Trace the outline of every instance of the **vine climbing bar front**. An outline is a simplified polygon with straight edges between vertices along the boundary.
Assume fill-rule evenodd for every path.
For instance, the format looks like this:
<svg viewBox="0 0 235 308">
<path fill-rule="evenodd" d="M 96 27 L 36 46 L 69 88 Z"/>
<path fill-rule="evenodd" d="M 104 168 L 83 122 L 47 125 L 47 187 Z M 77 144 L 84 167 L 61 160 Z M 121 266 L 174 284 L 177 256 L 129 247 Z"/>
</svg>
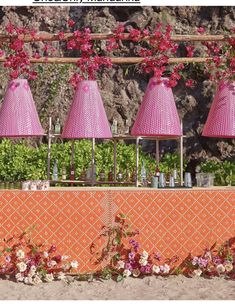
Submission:
<svg viewBox="0 0 235 308">
<path fill-rule="evenodd" d="M 30 60 L 31 63 L 35 63 L 54 64 L 76 64 L 81 58 L 58 57 L 57 57 L 42 57 L 38 59 L 32 58 Z M 180 58 L 169 58 L 169 62 L 170 64 L 179 63 L 204 63 L 209 60 L 212 60 L 212 58 L 206 57 L 195 57 L 191 58 L 184 57 Z M 113 64 L 136 64 L 140 63 L 144 61 L 144 58 L 140 57 L 111 57 L 111 60 Z M 0 57 L 0 62 L 4 62 L 7 60 L 3 57 Z"/>
<path fill-rule="evenodd" d="M 29 34 L 16 36 L 2 35 L 0 33 L 0 41 L 10 41 L 17 37 L 25 42 L 48 41 L 66 41 L 74 37 L 74 33 L 64 33 L 64 34 L 63 38 L 59 38 L 59 34 L 53 34 L 45 32 L 43 32 L 33 36 Z M 171 40 L 176 42 L 191 41 L 225 41 L 231 38 L 235 38 L 235 34 L 231 35 L 173 35 L 171 36 Z M 111 38 L 114 37 L 114 33 L 93 33 L 90 35 L 92 40 L 106 40 Z M 129 33 L 126 33 L 122 34 L 121 40 L 130 40 L 130 35 Z M 147 40 L 151 37 L 147 36 L 142 39 Z"/>
</svg>

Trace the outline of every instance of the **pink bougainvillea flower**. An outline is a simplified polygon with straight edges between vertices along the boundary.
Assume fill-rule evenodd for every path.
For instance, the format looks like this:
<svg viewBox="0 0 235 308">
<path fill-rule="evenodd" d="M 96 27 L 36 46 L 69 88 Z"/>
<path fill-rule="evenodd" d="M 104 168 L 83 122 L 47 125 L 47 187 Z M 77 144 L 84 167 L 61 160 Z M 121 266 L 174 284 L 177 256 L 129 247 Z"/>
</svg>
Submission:
<svg viewBox="0 0 235 308">
<path fill-rule="evenodd" d="M 185 86 L 191 88 L 195 87 L 196 83 L 196 81 L 192 79 L 188 79 L 185 83 Z"/>
<path fill-rule="evenodd" d="M 61 30 L 58 34 L 59 40 L 63 40 L 65 36 L 64 32 L 62 31 Z"/>
<path fill-rule="evenodd" d="M 68 20 L 68 25 L 69 27 L 73 27 L 75 24 L 75 22 L 71 19 Z"/>
<path fill-rule="evenodd" d="M 9 34 L 13 34 L 15 29 L 15 27 L 10 23 L 8 23 L 5 28 L 6 30 Z"/>
<path fill-rule="evenodd" d="M 205 33 L 205 28 L 203 27 L 199 27 L 197 30 L 197 32 L 201 34 Z"/>
</svg>

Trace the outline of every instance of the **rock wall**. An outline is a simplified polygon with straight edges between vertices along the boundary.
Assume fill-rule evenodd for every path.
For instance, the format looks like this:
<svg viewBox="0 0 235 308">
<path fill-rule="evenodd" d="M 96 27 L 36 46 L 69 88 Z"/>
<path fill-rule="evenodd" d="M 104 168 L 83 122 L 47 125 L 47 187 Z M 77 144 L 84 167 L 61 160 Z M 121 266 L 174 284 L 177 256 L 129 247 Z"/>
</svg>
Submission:
<svg viewBox="0 0 235 308">
<path fill-rule="evenodd" d="M 0 7 L 0 32 L 9 21 L 19 26 L 28 26 L 40 31 L 56 32 L 64 28 L 69 17 L 76 21 L 78 27 L 90 27 L 93 32 L 107 32 L 115 27 L 118 22 L 124 22 L 128 25 L 137 26 L 141 28 L 149 27 L 153 29 L 157 22 L 170 23 L 173 27 L 176 34 L 194 33 L 199 26 L 203 26 L 212 33 L 219 33 L 232 29 L 235 25 L 235 7 L 131 7 L 47 7 Z M 202 129 L 207 117 L 214 93 L 216 87 L 204 77 L 196 67 L 190 66 L 191 74 L 197 77 L 198 83 L 194 90 L 186 89 L 181 83 L 174 89 L 174 93 L 179 113 L 184 125 L 185 143 L 185 154 L 190 159 L 192 168 L 200 161 L 208 158 L 219 160 L 235 160 L 235 140 L 208 139 L 201 136 Z M 137 73 L 135 66 L 115 66 L 110 70 L 103 70 L 98 79 L 108 118 L 111 123 L 114 116 L 117 120 L 120 130 L 124 128 L 126 119 L 132 125 L 148 82 L 149 76 Z M 52 115 L 53 121 L 59 116 L 63 124 L 74 92 L 68 83 L 69 74 L 71 70 L 71 66 L 44 65 L 39 67 L 39 79 L 31 83 L 33 94 L 44 126 L 46 129 L 48 116 Z M 1 76 L 0 93 L 1 99 L 4 94 L 7 81 L 7 73 L 1 68 Z M 162 151 L 172 151 L 176 143 L 167 141 L 161 144 Z M 155 144 L 151 142 L 146 142 L 143 148 L 148 152 L 155 152 Z M 31 47 L 36 50 L 41 48 L 40 42 Z M 76 54 L 65 52 L 71 56 L 76 56 Z M 53 44 L 58 47 L 59 42 Z"/>
</svg>

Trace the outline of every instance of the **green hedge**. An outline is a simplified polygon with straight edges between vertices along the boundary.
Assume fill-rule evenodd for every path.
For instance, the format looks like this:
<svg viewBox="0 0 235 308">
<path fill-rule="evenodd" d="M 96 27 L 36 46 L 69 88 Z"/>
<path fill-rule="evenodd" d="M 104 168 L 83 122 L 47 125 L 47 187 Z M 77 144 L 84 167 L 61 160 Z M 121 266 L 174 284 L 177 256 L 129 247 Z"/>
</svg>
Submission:
<svg viewBox="0 0 235 308">
<path fill-rule="evenodd" d="M 3 139 L 0 145 L 0 181 L 14 182 L 31 179 L 47 179 L 47 144 L 42 144 L 38 147 L 34 147 L 27 145 L 27 140 L 19 141 L 16 145 L 10 139 Z M 91 161 L 91 140 L 82 140 L 80 141 L 75 141 L 75 175 L 77 180 L 83 169 L 89 168 Z M 67 175 L 69 174 L 71 158 L 71 141 L 62 143 L 58 142 L 52 144 L 51 151 L 51 173 L 52 175 L 54 160 L 58 159 L 59 178 L 61 179 L 62 163 L 65 162 L 67 171 Z M 131 173 L 135 168 L 135 144 L 126 145 L 123 141 L 117 144 L 117 170 L 121 170 L 125 174 L 127 167 Z M 96 144 L 96 152 L 95 156 L 96 162 L 97 174 L 104 168 L 107 175 L 109 169 L 113 167 L 113 142 L 111 141 L 101 143 Z M 179 170 L 180 160 L 178 154 L 166 154 L 163 158 L 160 164 L 160 171 L 168 173 L 173 169 L 175 164 Z M 156 167 L 155 158 L 149 155 L 145 155 L 142 151 L 140 145 L 140 170 L 143 159 L 145 162 L 147 172 L 154 173 Z"/>
</svg>

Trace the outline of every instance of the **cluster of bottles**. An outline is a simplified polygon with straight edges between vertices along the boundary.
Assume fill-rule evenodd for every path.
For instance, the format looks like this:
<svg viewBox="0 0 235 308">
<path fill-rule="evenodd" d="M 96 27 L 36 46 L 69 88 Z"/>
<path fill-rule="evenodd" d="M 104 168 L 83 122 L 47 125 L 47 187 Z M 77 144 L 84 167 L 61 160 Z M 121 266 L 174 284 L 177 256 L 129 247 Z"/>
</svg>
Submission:
<svg viewBox="0 0 235 308">
<path fill-rule="evenodd" d="M 58 166 L 58 161 L 57 158 L 54 162 L 53 168 L 53 172 L 52 179 L 54 181 L 59 181 Z M 67 172 L 65 163 L 62 164 L 61 180 L 68 180 L 67 176 Z M 75 171 L 74 164 L 71 164 L 70 171 L 70 175 L 69 180 L 73 181 L 74 179 L 75 181 Z"/>
<path fill-rule="evenodd" d="M 119 134 L 117 133 L 121 133 L 118 130 L 118 123 L 116 119 L 114 117 L 111 127 L 111 131 L 114 136 L 117 135 Z M 127 118 L 125 121 L 125 126 L 123 131 L 122 131 L 124 134 L 129 135 L 129 125 L 130 127 L 129 121 Z"/>
</svg>

